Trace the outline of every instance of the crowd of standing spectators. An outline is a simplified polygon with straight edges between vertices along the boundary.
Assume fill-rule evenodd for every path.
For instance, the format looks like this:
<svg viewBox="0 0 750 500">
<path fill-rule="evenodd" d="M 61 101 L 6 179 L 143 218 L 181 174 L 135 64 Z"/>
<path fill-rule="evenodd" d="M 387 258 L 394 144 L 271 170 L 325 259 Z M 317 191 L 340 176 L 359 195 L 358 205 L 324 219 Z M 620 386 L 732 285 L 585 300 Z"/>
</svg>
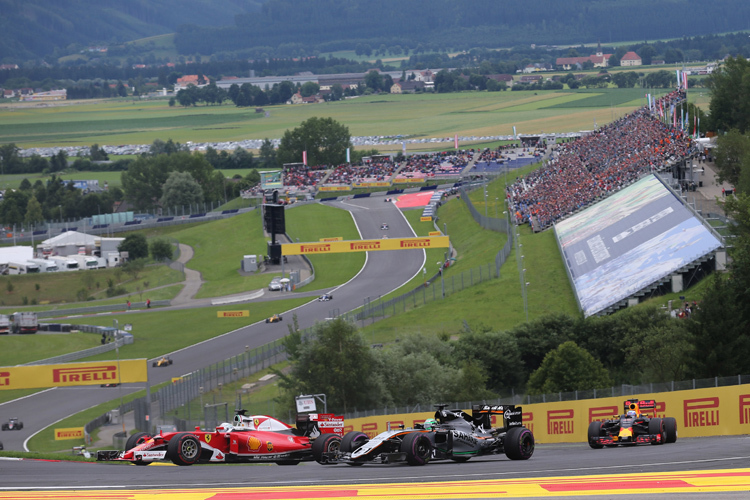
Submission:
<svg viewBox="0 0 750 500">
<path fill-rule="evenodd" d="M 551 159 L 545 166 L 521 178 L 507 188 L 507 197 L 517 224 L 529 223 L 536 229 L 544 229 L 555 222 L 628 185 L 647 173 L 661 169 L 668 161 L 686 157 L 694 151 L 694 144 L 687 133 L 678 128 L 660 121 L 648 108 L 642 108 L 575 141 L 556 145 Z M 676 91 L 663 97 L 663 106 L 679 103 L 684 94 Z"/>
</svg>

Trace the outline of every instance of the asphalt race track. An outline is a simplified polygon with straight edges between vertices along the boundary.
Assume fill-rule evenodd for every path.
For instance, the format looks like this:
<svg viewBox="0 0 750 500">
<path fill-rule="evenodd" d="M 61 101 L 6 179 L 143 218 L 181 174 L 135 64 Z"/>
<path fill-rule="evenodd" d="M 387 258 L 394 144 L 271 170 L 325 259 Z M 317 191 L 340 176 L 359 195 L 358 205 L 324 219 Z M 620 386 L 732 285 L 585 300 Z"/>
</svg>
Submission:
<svg viewBox="0 0 750 500">
<path fill-rule="evenodd" d="M 161 498 L 220 499 L 297 499 L 329 497 L 412 498 L 500 498 L 577 496 L 595 494 L 604 498 L 622 494 L 643 495 L 664 498 L 663 493 L 680 493 L 675 498 L 712 498 L 746 498 L 750 489 L 750 437 L 731 437 L 679 439 L 675 444 L 591 450 L 586 443 L 547 445 L 538 445 L 532 458 L 527 461 L 511 461 L 502 456 L 472 459 L 466 463 L 434 462 L 420 468 L 398 464 L 351 467 L 344 464 L 323 466 L 311 461 L 296 466 L 260 465 L 201 465 L 186 467 L 152 464 L 146 468 L 126 464 L 36 461 L 0 461 L 0 499 L 107 498 L 137 498 L 151 490 Z M 402 491 L 397 495 L 392 489 L 409 487 L 412 494 Z M 745 493 L 724 495 L 715 491 L 738 491 Z M 107 490 L 106 497 L 99 492 L 91 490 Z"/>
<path fill-rule="evenodd" d="M 268 324 L 262 321 L 172 353 L 173 365 L 160 368 L 149 367 L 149 379 L 152 386 L 244 352 L 246 346 L 253 348 L 261 346 L 288 334 L 287 319 L 292 320 L 292 313 L 297 314 L 300 328 L 306 328 L 333 315 L 334 309 L 342 313 L 360 307 L 368 297 L 374 299 L 397 288 L 421 271 L 424 264 L 424 251 L 418 250 L 369 252 L 364 268 L 355 278 L 334 290 L 334 301 L 320 303 L 315 299 L 291 312 L 278 311 L 286 317 L 282 323 Z M 130 384 L 116 389 L 87 386 L 50 389 L 16 401 L 0 404 L 1 418 L 17 417 L 23 421 L 24 427 L 21 431 L 3 432 L 0 438 L 6 450 L 24 451 L 24 442 L 38 431 L 84 409 L 112 400 L 144 388 L 143 384 Z M 416 236 L 399 209 L 381 197 L 374 197 L 328 203 L 334 206 L 350 211 L 363 239 L 379 239 L 386 233 L 390 238 Z M 389 224 L 389 231 L 380 231 L 383 223 Z M 158 315 L 158 309 L 148 313 Z"/>
</svg>

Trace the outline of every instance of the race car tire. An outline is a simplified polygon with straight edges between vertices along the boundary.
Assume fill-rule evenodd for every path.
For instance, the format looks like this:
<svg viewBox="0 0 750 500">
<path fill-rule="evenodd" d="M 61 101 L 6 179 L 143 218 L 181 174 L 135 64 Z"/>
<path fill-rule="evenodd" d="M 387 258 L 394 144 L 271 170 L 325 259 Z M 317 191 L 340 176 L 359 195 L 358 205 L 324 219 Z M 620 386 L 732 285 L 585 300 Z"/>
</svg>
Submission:
<svg viewBox="0 0 750 500">
<path fill-rule="evenodd" d="M 337 457 L 341 447 L 341 439 L 338 435 L 332 434 L 323 434 L 314 440 L 312 444 L 312 450 L 313 458 L 320 464 L 335 464 L 337 460 L 329 460 L 329 455 L 336 455 Z"/>
<path fill-rule="evenodd" d="M 166 455 L 175 465 L 186 466 L 192 465 L 199 461 L 201 453 L 201 444 L 197 437 L 189 433 L 178 433 L 168 442 Z"/>
<path fill-rule="evenodd" d="M 678 432 L 676 419 L 673 417 L 667 417 L 663 419 L 663 420 L 666 437 L 665 443 L 675 443 L 677 439 Z"/>
<path fill-rule="evenodd" d="M 345 453 L 349 453 L 353 452 L 368 442 L 369 442 L 369 437 L 364 433 L 360 431 L 351 431 L 344 435 L 341 444 L 341 452 Z"/>
<path fill-rule="evenodd" d="M 406 460 L 409 465 L 424 465 L 428 463 L 432 455 L 432 444 L 427 436 L 421 432 L 413 432 L 406 435 L 400 445 L 400 451 L 406 454 Z"/>
<path fill-rule="evenodd" d="M 511 427 L 506 434 L 504 442 L 504 448 L 506 456 L 512 460 L 527 460 L 533 455 L 535 444 L 533 433 L 528 429 L 524 427 Z"/>
<path fill-rule="evenodd" d="M 666 443 L 666 438 L 665 427 L 661 418 L 652 418 L 649 422 L 649 434 L 654 435 L 661 435 L 661 440 L 652 442 L 651 445 L 658 445 Z"/>
<path fill-rule="evenodd" d="M 145 442 L 152 438 L 150 434 L 143 432 L 139 432 L 132 435 L 127 439 L 125 447 L 125 451 L 128 451 Z"/>
<path fill-rule="evenodd" d="M 270 323 L 270 321 L 271 320 L 267 319 L 266 318 L 265 323 Z"/>
<path fill-rule="evenodd" d="M 23 428 L 23 422 L 18 422 L 18 426 L 17 426 L 16 430 L 22 430 Z"/>
<path fill-rule="evenodd" d="M 157 362 L 152 362 L 152 367 L 157 367 Z"/>
<path fill-rule="evenodd" d="M 604 447 L 596 441 L 601 435 L 601 431 L 602 423 L 599 421 L 594 421 L 590 423 L 588 430 L 588 442 L 590 447 L 594 449 L 600 449 Z"/>
<path fill-rule="evenodd" d="M 2 424 L 2 431 L 5 431 L 9 429 L 9 428 L 8 424 Z"/>
</svg>

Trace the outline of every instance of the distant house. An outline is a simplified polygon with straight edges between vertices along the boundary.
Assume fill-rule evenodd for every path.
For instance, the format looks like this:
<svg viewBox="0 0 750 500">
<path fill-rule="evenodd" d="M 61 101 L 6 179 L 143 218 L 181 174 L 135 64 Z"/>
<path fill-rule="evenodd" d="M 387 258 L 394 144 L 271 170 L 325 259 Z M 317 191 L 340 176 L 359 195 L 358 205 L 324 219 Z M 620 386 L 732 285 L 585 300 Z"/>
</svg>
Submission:
<svg viewBox="0 0 750 500">
<path fill-rule="evenodd" d="M 301 104 L 303 103 L 303 99 L 300 93 L 298 92 L 293 95 L 292 96 L 289 102 L 291 104 Z"/>
<path fill-rule="evenodd" d="M 408 80 L 402 80 L 398 79 L 390 88 L 390 93 L 394 94 L 411 93 L 415 92 L 418 90 L 424 90 L 425 86 L 425 82 L 420 81 Z"/>
<path fill-rule="evenodd" d="M 513 76 L 509 74 L 493 74 L 491 75 L 487 75 L 488 78 L 499 82 L 505 83 L 507 87 L 513 87 Z"/>
<path fill-rule="evenodd" d="M 185 75 L 185 76 L 178 78 L 176 82 L 174 87 L 174 91 L 177 92 L 180 90 L 186 89 L 189 85 L 193 85 L 197 87 L 202 87 L 207 85 L 207 81 L 205 79 L 202 75 Z"/>
<path fill-rule="evenodd" d="M 582 68 L 585 62 L 591 62 L 594 68 L 604 68 L 608 67 L 609 58 L 612 57 L 612 54 L 606 54 L 602 53 L 601 45 L 599 42 L 596 53 L 587 57 L 574 57 L 556 58 L 556 65 L 565 70 L 578 69 Z"/>
<path fill-rule="evenodd" d="M 422 71 L 416 72 L 414 80 L 423 82 L 427 83 L 428 82 L 433 83 L 434 81 L 434 74 L 430 69 Z"/>
<path fill-rule="evenodd" d="M 638 66 L 642 65 L 642 60 L 640 56 L 636 53 L 632 51 L 628 51 L 620 60 L 620 65 L 623 67 L 634 66 Z"/>
</svg>

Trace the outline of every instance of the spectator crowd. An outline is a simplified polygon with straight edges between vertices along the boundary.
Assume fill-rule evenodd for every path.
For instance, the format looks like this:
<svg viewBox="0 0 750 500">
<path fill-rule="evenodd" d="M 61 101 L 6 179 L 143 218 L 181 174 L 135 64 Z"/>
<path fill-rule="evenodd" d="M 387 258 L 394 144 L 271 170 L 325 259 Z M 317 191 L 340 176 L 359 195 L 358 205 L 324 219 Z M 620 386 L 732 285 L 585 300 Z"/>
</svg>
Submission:
<svg viewBox="0 0 750 500">
<path fill-rule="evenodd" d="M 646 174 L 662 168 L 668 161 L 684 158 L 694 152 L 694 144 L 687 133 L 678 128 L 660 121 L 648 108 L 642 108 L 577 140 L 554 146 L 552 157 L 545 166 L 523 177 L 508 187 L 506 195 L 517 224 L 529 223 L 536 231 L 550 226 L 555 222 L 630 184 Z M 684 92 L 676 91 L 662 97 L 662 106 L 667 107 L 684 99 Z"/>
</svg>

